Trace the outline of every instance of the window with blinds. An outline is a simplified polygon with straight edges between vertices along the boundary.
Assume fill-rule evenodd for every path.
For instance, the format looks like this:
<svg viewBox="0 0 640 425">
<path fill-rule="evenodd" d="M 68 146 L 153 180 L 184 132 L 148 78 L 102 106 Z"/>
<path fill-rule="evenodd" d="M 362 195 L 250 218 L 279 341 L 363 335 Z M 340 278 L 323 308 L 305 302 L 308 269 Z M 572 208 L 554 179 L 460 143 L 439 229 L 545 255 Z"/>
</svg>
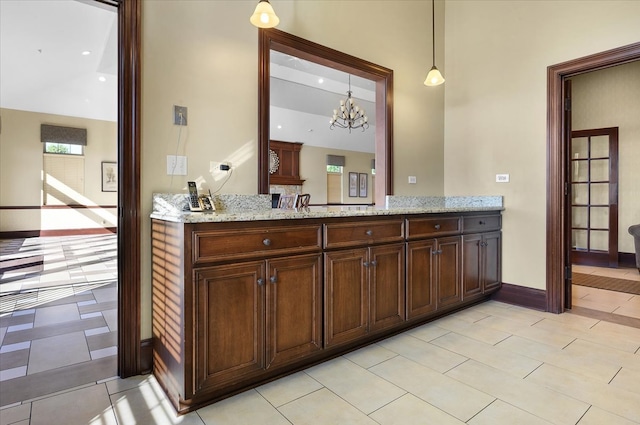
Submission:
<svg viewBox="0 0 640 425">
<path fill-rule="evenodd" d="M 51 154 L 44 154 L 43 163 L 44 176 L 43 177 L 43 205 L 76 205 L 83 204 L 85 180 L 84 161 L 84 157 L 75 155 Z"/>
</svg>

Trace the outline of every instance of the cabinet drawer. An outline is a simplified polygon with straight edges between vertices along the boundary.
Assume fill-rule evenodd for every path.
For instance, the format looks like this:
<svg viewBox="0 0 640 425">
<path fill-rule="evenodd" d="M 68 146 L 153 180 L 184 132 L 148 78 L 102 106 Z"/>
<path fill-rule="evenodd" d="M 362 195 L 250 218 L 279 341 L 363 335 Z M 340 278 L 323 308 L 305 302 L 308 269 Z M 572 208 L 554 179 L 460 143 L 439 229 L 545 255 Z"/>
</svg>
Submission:
<svg viewBox="0 0 640 425">
<path fill-rule="evenodd" d="M 393 220 L 362 222 L 328 223 L 324 225 L 325 239 L 325 248 L 334 248 L 373 244 L 374 243 L 402 241 L 404 237 L 403 227 L 403 222 L 401 219 Z"/>
<path fill-rule="evenodd" d="M 501 226 L 501 215 L 483 215 L 481 216 L 473 216 L 463 217 L 463 233 L 475 233 L 487 231 L 500 230 Z"/>
<path fill-rule="evenodd" d="M 321 224 L 305 226 L 244 229 L 217 231 L 193 231 L 193 262 L 197 263 L 221 261 L 229 259 L 248 258 L 258 258 L 265 255 L 317 251 L 321 249 Z"/>
<path fill-rule="evenodd" d="M 459 234 L 461 231 L 461 221 L 460 217 L 431 217 L 427 218 L 407 218 L 407 231 L 408 239 L 412 239 L 437 236 Z"/>
</svg>

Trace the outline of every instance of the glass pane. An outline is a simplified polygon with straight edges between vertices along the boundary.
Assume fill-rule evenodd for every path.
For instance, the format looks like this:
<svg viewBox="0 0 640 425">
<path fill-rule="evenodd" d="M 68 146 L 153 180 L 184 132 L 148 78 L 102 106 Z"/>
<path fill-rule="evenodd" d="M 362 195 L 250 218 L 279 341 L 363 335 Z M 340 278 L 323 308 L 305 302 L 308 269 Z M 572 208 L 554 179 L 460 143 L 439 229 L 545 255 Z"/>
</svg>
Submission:
<svg viewBox="0 0 640 425">
<path fill-rule="evenodd" d="M 609 207 L 590 207 L 590 227 L 592 228 L 609 229 Z M 575 225 L 574 225 L 574 227 L 580 227 Z"/>
<path fill-rule="evenodd" d="M 590 231 L 590 251 L 603 251 L 608 252 L 608 243 L 609 231 Z"/>
<path fill-rule="evenodd" d="M 572 161 L 572 182 L 588 182 L 588 171 L 589 161 L 584 161 L 578 160 L 580 161 Z"/>
<path fill-rule="evenodd" d="M 604 136 L 597 136 L 591 137 L 591 151 L 590 158 L 609 158 L 609 136 Z"/>
<path fill-rule="evenodd" d="M 584 158 L 588 157 L 588 138 L 573 138 L 571 144 L 571 155 L 573 159 Z"/>
<path fill-rule="evenodd" d="M 590 177 L 591 181 L 609 181 L 609 159 L 604 159 L 602 160 L 595 160 L 591 161 L 591 175 Z"/>
<path fill-rule="evenodd" d="M 588 207 L 572 207 L 572 220 L 571 227 L 586 228 L 588 227 L 588 221 L 587 217 Z"/>
<path fill-rule="evenodd" d="M 588 184 L 573 184 L 572 187 L 572 200 L 573 204 L 578 205 L 586 205 L 588 202 L 588 188 L 589 188 Z"/>
<path fill-rule="evenodd" d="M 586 230 L 573 230 L 572 233 L 572 245 L 573 249 L 584 250 L 588 249 L 587 248 L 587 234 L 588 234 Z"/>
<path fill-rule="evenodd" d="M 591 190 L 591 195 L 590 204 L 595 205 L 609 205 L 609 185 L 606 183 L 600 183 L 598 184 L 590 184 Z"/>
</svg>

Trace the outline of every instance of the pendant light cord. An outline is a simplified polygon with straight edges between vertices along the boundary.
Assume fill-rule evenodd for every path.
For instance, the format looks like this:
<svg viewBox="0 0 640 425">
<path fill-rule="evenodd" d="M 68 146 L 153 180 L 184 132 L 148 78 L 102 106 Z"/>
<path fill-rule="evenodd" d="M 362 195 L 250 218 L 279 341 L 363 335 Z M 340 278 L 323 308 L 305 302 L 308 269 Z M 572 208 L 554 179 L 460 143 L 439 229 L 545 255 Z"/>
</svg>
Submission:
<svg viewBox="0 0 640 425">
<path fill-rule="evenodd" d="M 432 66 L 435 66 L 435 14 L 434 10 L 435 10 L 434 6 L 435 0 L 432 0 L 432 60 L 433 58 Z"/>
</svg>

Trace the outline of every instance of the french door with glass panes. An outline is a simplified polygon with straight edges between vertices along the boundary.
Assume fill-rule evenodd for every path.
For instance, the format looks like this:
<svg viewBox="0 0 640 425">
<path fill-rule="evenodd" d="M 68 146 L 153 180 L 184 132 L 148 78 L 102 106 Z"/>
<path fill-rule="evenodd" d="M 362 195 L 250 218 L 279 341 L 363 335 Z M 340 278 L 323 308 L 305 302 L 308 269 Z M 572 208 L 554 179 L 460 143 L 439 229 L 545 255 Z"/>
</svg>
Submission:
<svg viewBox="0 0 640 425">
<path fill-rule="evenodd" d="M 591 130 L 571 131 L 571 167 L 570 171 L 571 197 L 572 263 L 616 267 L 618 263 L 618 127 Z"/>
</svg>

